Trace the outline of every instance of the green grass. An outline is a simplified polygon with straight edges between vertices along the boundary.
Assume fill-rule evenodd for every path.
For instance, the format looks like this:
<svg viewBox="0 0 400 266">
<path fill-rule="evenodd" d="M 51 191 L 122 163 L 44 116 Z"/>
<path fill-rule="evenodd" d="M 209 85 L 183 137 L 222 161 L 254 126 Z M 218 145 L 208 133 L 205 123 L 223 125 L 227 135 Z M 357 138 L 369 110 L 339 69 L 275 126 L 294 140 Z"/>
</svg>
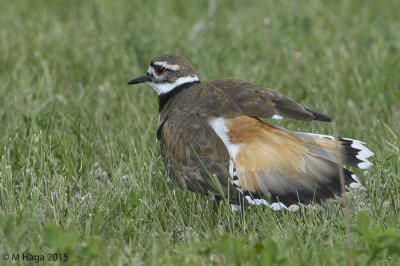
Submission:
<svg viewBox="0 0 400 266">
<path fill-rule="evenodd" d="M 59 253 L 68 254 L 70 264 L 97 264 L 134 265 L 182 264 L 201 265 L 227 264 L 348 265 L 352 257 L 356 264 L 399 265 L 400 210 L 400 134 L 400 36 L 399 1 L 178 1 L 56 1 L 44 0 L 28 1 L 0 1 L 0 156 L 0 255 L 14 252 L 36 254 Z M 143 85 L 132 87 L 126 86 L 129 80 L 145 72 L 151 59 L 157 55 L 170 52 L 184 55 L 191 61 L 203 81 L 226 77 L 234 77 L 279 90 L 310 108 L 329 115 L 336 121 L 339 135 L 364 140 L 376 155 L 372 158 L 375 166 L 367 171 L 356 171 L 366 188 L 355 193 L 349 207 L 353 250 L 349 252 L 342 200 L 332 202 L 326 211 L 303 210 L 297 213 L 275 212 L 265 207 L 248 207 L 241 217 L 224 204 L 217 205 L 209 198 L 180 190 L 166 175 L 155 136 L 158 118 L 156 97 L 152 89 Z M 292 130 L 329 134 L 335 132 L 331 125 L 317 122 L 309 123 L 285 120 L 274 123 Z M 270 18 L 268 29 L 264 25 L 264 18 Z"/>
</svg>

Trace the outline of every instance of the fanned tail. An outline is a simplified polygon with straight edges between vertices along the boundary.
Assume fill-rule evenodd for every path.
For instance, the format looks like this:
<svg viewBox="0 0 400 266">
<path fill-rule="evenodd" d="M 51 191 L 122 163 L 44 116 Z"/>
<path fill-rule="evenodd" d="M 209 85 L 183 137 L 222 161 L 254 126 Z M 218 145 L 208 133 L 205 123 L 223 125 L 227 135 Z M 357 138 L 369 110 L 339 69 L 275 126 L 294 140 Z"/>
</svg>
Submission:
<svg viewBox="0 0 400 266">
<path fill-rule="evenodd" d="M 375 154 L 364 145 L 365 143 L 358 140 L 338 137 L 336 140 L 333 136 L 309 133 L 300 132 L 296 132 L 296 135 L 300 137 L 304 143 L 310 150 L 313 153 L 321 157 L 329 160 L 333 162 L 359 168 L 360 169 L 367 169 L 373 164 L 367 159 Z"/>
<path fill-rule="evenodd" d="M 331 136 L 291 131 L 275 127 L 254 118 L 243 116 L 226 121 L 230 145 L 236 145 L 238 151 L 233 157 L 235 172 L 237 180 L 235 185 L 242 193 L 249 204 L 266 205 L 276 210 L 282 209 L 297 210 L 299 205 L 318 204 L 326 207 L 327 200 L 341 195 L 340 171 L 343 171 L 345 185 L 351 187 L 360 186 L 358 177 L 349 170 L 339 165 L 345 165 L 365 169 L 369 168 L 373 164 L 367 160 L 374 154 L 361 141 L 344 138 L 335 138 Z"/>
</svg>

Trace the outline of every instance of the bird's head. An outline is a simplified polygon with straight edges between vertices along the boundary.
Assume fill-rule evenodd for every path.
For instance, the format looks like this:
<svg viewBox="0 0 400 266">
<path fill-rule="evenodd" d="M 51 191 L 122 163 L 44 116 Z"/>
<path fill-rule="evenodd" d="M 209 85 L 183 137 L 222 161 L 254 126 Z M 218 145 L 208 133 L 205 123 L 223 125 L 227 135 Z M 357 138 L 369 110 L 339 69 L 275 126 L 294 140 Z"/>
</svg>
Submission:
<svg viewBox="0 0 400 266">
<path fill-rule="evenodd" d="M 171 91 L 175 88 L 183 84 L 197 82 L 199 82 L 199 79 L 196 74 L 193 67 L 189 61 L 184 57 L 179 55 L 169 54 L 165 54 L 156 57 L 152 59 L 148 70 L 145 74 L 130 81 L 128 84 L 134 84 L 145 83 L 154 88 L 158 95 L 162 95 Z"/>
</svg>

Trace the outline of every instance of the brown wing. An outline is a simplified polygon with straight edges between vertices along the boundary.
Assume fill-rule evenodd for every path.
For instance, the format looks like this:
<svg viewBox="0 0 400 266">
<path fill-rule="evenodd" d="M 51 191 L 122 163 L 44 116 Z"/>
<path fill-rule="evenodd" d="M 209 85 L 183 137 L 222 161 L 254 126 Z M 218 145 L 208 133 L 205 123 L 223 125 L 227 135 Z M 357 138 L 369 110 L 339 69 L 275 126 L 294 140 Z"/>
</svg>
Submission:
<svg viewBox="0 0 400 266">
<path fill-rule="evenodd" d="M 230 181 L 229 166 L 229 154 L 224 144 L 211 127 L 203 120 L 195 116 L 183 115 L 172 117 L 165 121 L 159 131 L 162 157 L 170 178 L 183 189 L 214 196 L 220 198 L 220 192 L 211 176 L 216 175 L 226 196 L 229 194 L 229 198 L 231 202 L 235 202 L 238 192 L 232 185 Z"/>
<path fill-rule="evenodd" d="M 294 119 L 307 121 L 316 120 L 328 122 L 332 120 L 327 116 L 316 112 L 302 106 L 292 99 L 281 94 L 280 92 L 258 86 L 252 83 L 233 79 L 223 79 L 210 82 L 212 84 L 220 88 L 229 94 L 236 103 L 241 107 L 243 114 L 254 117 L 266 118 L 270 118 L 275 115 L 282 116 Z"/>
</svg>

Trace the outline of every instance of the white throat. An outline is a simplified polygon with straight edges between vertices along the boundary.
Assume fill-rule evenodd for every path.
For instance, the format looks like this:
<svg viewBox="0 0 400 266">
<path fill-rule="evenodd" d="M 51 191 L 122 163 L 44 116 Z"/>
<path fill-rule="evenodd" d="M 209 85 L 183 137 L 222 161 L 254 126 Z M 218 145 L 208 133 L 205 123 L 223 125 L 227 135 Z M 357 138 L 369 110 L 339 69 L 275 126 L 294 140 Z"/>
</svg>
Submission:
<svg viewBox="0 0 400 266">
<path fill-rule="evenodd" d="M 177 79 L 174 83 L 162 83 L 146 82 L 149 86 L 153 87 L 153 88 L 157 93 L 159 95 L 167 93 L 171 91 L 178 86 L 186 83 L 190 83 L 192 82 L 199 81 L 199 79 L 196 74 L 195 76 L 191 76 L 181 77 Z"/>
</svg>

